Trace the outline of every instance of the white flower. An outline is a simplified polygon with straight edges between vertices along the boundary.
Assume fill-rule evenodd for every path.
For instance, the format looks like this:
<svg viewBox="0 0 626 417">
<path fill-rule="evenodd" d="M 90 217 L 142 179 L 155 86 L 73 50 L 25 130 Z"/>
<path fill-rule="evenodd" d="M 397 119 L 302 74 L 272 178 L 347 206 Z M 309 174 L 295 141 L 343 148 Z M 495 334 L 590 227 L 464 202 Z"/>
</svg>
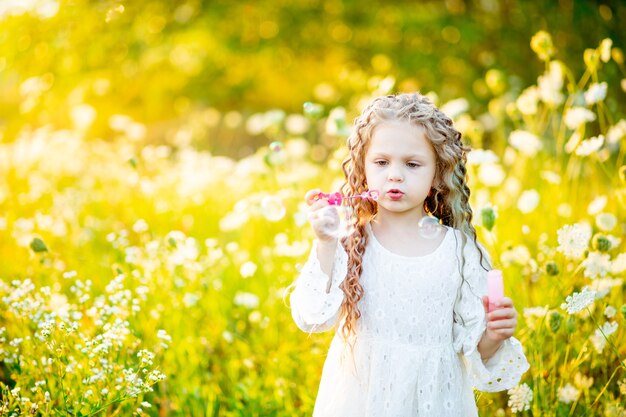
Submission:
<svg viewBox="0 0 626 417">
<path fill-rule="evenodd" d="M 618 275 L 626 271 L 626 253 L 621 253 L 614 259 L 613 260 L 611 266 L 611 270 L 612 274 L 617 275 Z"/>
<path fill-rule="evenodd" d="M 532 307 L 524 308 L 523 310 L 523 314 L 525 318 L 538 317 L 545 317 L 549 310 L 548 306 L 543 306 L 545 307 Z"/>
<path fill-rule="evenodd" d="M 254 136 L 263 133 L 267 126 L 265 118 L 263 114 L 259 113 L 252 114 L 246 121 L 245 128 L 247 133 Z"/>
<path fill-rule="evenodd" d="M 606 38 L 601 41 L 599 49 L 600 49 L 600 57 L 602 61 L 606 63 L 610 60 L 611 56 L 612 41 L 610 38 Z"/>
<path fill-rule="evenodd" d="M 440 106 L 440 110 L 445 114 L 452 119 L 454 119 L 461 115 L 461 114 L 466 113 L 469 108 L 469 103 L 467 99 L 463 98 L 459 98 L 457 99 L 451 100 L 444 104 L 445 105 Z"/>
<path fill-rule="evenodd" d="M 576 313 L 580 311 L 594 302 L 596 293 L 597 292 L 589 290 L 589 287 L 585 286 L 582 291 L 578 293 L 574 293 L 566 298 L 566 302 L 561 304 L 561 308 L 565 310 L 570 314 Z"/>
<path fill-rule="evenodd" d="M 596 216 L 596 225 L 603 231 L 608 232 L 612 230 L 617 224 L 617 219 L 614 214 L 608 213 L 601 213 Z"/>
<path fill-rule="evenodd" d="M 592 281 L 590 285 L 591 290 L 596 291 L 595 299 L 597 300 L 602 298 L 608 294 L 613 287 L 618 287 L 622 285 L 622 279 L 599 278 Z"/>
<path fill-rule="evenodd" d="M 527 131 L 521 130 L 516 130 L 510 133 L 509 142 L 512 146 L 523 154 L 532 157 L 536 155 L 538 151 L 542 149 L 543 144 L 539 138 L 535 135 Z"/>
<path fill-rule="evenodd" d="M 219 222 L 219 229 L 224 232 L 240 229 L 239 228 L 249 220 L 249 214 L 244 211 L 234 211 L 229 213 L 228 213 L 221 218 Z"/>
<path fill-rule="evenodd" d="M 617 144 L 626 134 L 626 120 L 621 119 L 618 123 L 608 129 L 606 136 L 607 143 L 613 145 Z"/>
<path fill-rule="evenodd" d="M 593 215 L 595 215 L 601 212 L 601 211 L 605 206 L 608 200 L 608 198 L 607 197 L 603 195 L 596 198 L 589 204 L 587 210 L 588 214 Z"/>
<path fill-rule="evenodd" d="M 572 134 L 572 135 L 564 147 L 565 152 L 569 154 L 574 151 L 580 142 L 581 141 L 581 137 L 580 133 L 577 131 Z"/>
<path fill-rule="evenodd" d="M 548 305 L 543 307 L 535 307 L 523 308 L 523 314 L 524 318 L 527 325 L 530 329 L 536 329 L 536 324 L 537 318 L 545 318 L 549 311 Z"/>
<path fill-rule="evenodd" d="M 538 192 L 535 189 L 523 191 L 518 200 L 517 207 L 522 213 L 527 214 L 535 210 L 539 204 L 540 200 L 540 196 Z"/>
<path fill-rule="evenodd" d="M 252 276 L 253 276 L 257 269 L 257 265 L 250 261 L 246 261 L 240 268 L 240 275 L 244 278 L 248 278 Z"/>
<path fill-rule="evenodd" d="M 138 219 L 134 224 L 132 227 L 133 231 L 137 233 L 141 233 L 145 232 L 150 228 L 144 219 Z"/>
<path fill-rule="evenodd" d="M 254 294 L 246 292 L 237 292 L 235 296 L 234 301 L 235 305 L 241 306 L 252 309 L 256 308 L 259 304 L 259 297 Z"/>
<path fill-rule="evenodd" d="M 525 115 L 534 115 L 537 111 L 537 104 L 540 97 L 539 90 L 535 85 L 524 90 L 518 98 L 516 104 L 520 112 Z"/>
<path fill-rule="evenodd" d="M 613 322 L 603 324 L 601 328 L 595 330 L 594 334 L 590 338 L 596 352 L 600 354 L 603 350 L 606 345 L 607 338 L 617 330 L 618 326 L 617 322 L 613 321 Z"/>
<path fill-rule="evenodd" d="M 567 257 L 572 259 L 579 258 L 583 255 L 588 246 L 588 243 L 591 237 L 591 229 L 579 223 L 578 224 L 566 225 L 557 231 L 559 246 L 556 248 Z"/>
<path fill-rule="evenodd" d="M 552 184 L 556 184 L 557 185 L 561 183 L 561 176 L 557 173 L 553 171 L 542 171 L 541 173 L 541 177 L 548 182 Z"/>
<path fill-rule="evenodd" d="M 234 339 L 232 333 L 228 332 L 229 331 L 224 331 L 222 334 L 222 336 L 226 342 L 231 343 L 232 343 Z"/>
<path fill-rule="evenodd" d="M 604 315 L 608 318 L 610 319 L 614 317 L 617 311 L 613 306 L 609 305 L 608 304 L 604 311 Z"/>
<path fill-rule="evenodd" d="M 566 203 L 562 203 L 557 206 L 556 211 L 559 216 L 564 217 L 571 217 L 572 215 L 572 207 L 570 204 Z"/>
<path fill-rule="evenodd" d="M 599 150 L 602 146 L 604 142 L 604 135 L 599 135 L 599 136 L 591 138 L 587 140 L 583 140 L 578 146 L 575 151 L 576 155 L 581 156 L 587 156 Z"/>
<path fill-rule="evenodd" d="M 561 64 L 557 61 L 551 61 L 548 71 L 541 76 L 538 77 L 538 86 L 540 99 L 547 104 L 558 105 L 563 102 L 563 95 L 561 92 L 563 85 L 563 76 Z"/>
<path fill-rule="evenodd" d="M 586 104 L 589 105 L 594 104 L 598 102 L 603 100 L 606 96 L 607 90 L 607 86 L 608 88 L 606 81 L 601 83 L 595 83 L 591 84 L 588 90 L 584 93 Z"/>
<path fill-rule="evenodd" d="M 71 109 L 71 118 L 74 124 L 77 129 L 82 130 L 86 129 L 92 124 L 96 117 L 96 110 L 92 106 L 85 104 L 81 104 L 76 106 Z"/>
<path fill-rule="evenodd" d="M 595 113 L 583 107 L 573 107 L 567 111 L 564 120 L 566 125 L 569 129 L 574 130 L 583 124 L 587 122 L 594 121 L 596 117 Z"/>
<path fill-rule="evenodd" d="M 508 405 L 513 413 L 529 410 L 533 397 L 533 391 L 525 382 L 507 391 L 509 397 L 508 401 Z"/>
<path fill-rule="evenodd" d="M 580 391 L 569 383 L 564 386 L 558 389 L 558 393 L 559 401 L 564 402 L 562 403 L 568 404 L 577 400 L 580 395 Z"/>
<path fill-rule="evenodd" d="M 499 158 L 493 151 L 489 150 L 477 149 L 473 149 L 468 155 L 467 160 L 469 165 L 480 165 L 486 163 L 493 164 L 498 162 Z"/>
<path fill-rule="evenodd" d="M 584 375 L 579 372 L 577 372 L 574 377 L 574 382 L 575 386 L 581 389 L 589 389 L 593 384 L 594 378 L 592 377 L 588 377 Z"/>
<path fill-rule="evenodd" d="M 584 276 L 594 279 L 598 277 L 605 277 L 611 268 L 611 264 L 609 255 L 598 252 L 590 252 L 588 256 L 582 263 L 585 269 Z"/>
<path fill-rule="evenodd" d="M 167 343 L 171 343 L 172 341 L 172 339 L 170 335 L 168 335 L 166 331 L 162 329 L 159 329 L 157 332 L 157 338 L 161 339 L 163 341 L 162 344 Z"/>
<path fill-rule="evenodd" d="M 305 117 L 301 115 L 297 114 L 291 114 L 286 118 L 285 123 L 285 127 L 287 131 L 293 135 L 301 135 L 307 132 L 310 126 L 309 120 Z"/>
<path fill-rule="evenodd" d="M 478 171 L 478 178 L 484 185 L 489 186 L 497 186 L 501 184 L 505 177 L 505 173 L 501 166 L 498 164 L 481 164 Z"/>
</svg>

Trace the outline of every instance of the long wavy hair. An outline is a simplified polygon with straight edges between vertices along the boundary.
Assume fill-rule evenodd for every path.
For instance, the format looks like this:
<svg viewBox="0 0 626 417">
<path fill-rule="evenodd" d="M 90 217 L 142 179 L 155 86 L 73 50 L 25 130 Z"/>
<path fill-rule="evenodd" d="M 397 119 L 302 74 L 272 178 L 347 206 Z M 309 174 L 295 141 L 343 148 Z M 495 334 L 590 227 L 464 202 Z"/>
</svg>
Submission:
<svg viewBox="0 0 626 417">
<path fill-rule="evenodd" d="M 470 190 L 466 182 L 466 154 L 471 149 L 462 143 L 461 133 L 454 128 L 452 120 L 442 112 L 426 97 L 418 93 L 382 96 L 373 100 L 355 120 L 353 131 L 347 141 L 349 155 L 342 165 L 346 180 L 342 187 L 344 195 L 360 194 L 367 190 L 365 171 L 365 158 L 372 135 L 377 126 L 383 123 L 393 121 L 406 121 L 424 129 L 425 136 L 430 142 L 436 155 L 436 171 L 432 189 L 424 202 L 424 210 L 439 218 L 442 224 L 461 230 L 462 242 L 461 248 L 465 247 L 468 235 L 476 243 L 476 232 L 471 223 L 473 214 L 469 204 Z M 345 296 L 341 309 L 342 324 L 340 330 L 344 340 L 351 340 L 355 334 L 357 321 L 361 315 L 357 305 L 364 295 L 364 290 L 359 281 L 363 268 L 362 261 L 368 241 L 366 226 L 377 213 L 377 205 L 374 201 L 363 199 L 349 199 L 347 201 L 354 213 L 354 233 L 343 239 L 342 243 L 348 255 L 348 265 L 347 274 L 341 286 Z M 459 269 L 461 277 L 465 259 L 461 259 Z M 481 266 L 483 259 L 483 254 L 479 247 Z"/>
</svg>

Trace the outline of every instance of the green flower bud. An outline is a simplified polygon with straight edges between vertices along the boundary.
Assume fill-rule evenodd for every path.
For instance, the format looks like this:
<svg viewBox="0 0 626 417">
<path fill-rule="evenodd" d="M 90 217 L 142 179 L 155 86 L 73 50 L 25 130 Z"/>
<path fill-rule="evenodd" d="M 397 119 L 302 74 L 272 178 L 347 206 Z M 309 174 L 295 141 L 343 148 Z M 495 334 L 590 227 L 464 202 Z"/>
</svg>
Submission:
<svg viewBox="0 0 626 417">
<path fill-rule="evenodd" d="M 567 320 L 566 323 L 565 328 L 567 332 L 567 333 L 571 334 L 575 332 L 576 332 L 577 328 L 576 320 L 575 317 L 570 315 Z"/>
<path fill-rule="evenodd" d="M 595 235 L 594 236 L 592 240 L 592 247 L 596 250 L 600 251 L 601 252 L 607 252 L 611 247 L 611 243 L 609 239 L 604 235 L 603 235 L 599 233 Z"/>
<path fill-rule="evenodd" d="M 30 243 L 30 248 L 36 253 L 44 252 L 48 252 L 48 249 L 42 239 L 38 238 L 34 238 Z"/>
<path fill-rule="evenodd" d="M 482 225 L 489 231 L 491 231 L 494 227 L 497 216 L 496 212 L 494 208 L 490 206 L 481 209 L 481 215 Z"/>
<path fill-rule="evenodd" d="M 620 311 L 623 317 L 626 319 L 626 304 L 625 304 L 621 306 Z"/>
<path fill-rule="evenodd" d="M 553 276 L 558 275 L 560 271 L 559 270 L 558 265 L 553 261 L 549 261 L 546 265 L 546 271 L 548 275 Z"/>
<path fill-rule="evenodd" d="M 553 311 L 550 315 L 548 321 L 548 325 L 550 329 L 553 333 L 556 333 L 559 329 L 561 325 L 563 317 L 559 312 L 555 311 Z"/>
</svg>

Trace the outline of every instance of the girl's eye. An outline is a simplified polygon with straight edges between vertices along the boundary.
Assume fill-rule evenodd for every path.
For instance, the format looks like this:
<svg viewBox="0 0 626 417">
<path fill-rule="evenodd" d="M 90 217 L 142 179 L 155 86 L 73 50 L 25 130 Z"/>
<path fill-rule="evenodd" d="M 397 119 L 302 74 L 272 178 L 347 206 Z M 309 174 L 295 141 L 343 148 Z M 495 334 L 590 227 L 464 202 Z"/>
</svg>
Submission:
<svg viewBox="0 0 626 417">
<path fill-rule="evenodd" d="M 422 166 L 418 163 L 414 162 L 409 162 L 408 161 L 407 166 L 411 168 L 416 168 Z"/>
<path fill-rule="evenodd" d="M 378 160 L 374 162 L 376 165 L 383 166 L 387 165 L 387 161 L 383 160 Z"/>
</svg>

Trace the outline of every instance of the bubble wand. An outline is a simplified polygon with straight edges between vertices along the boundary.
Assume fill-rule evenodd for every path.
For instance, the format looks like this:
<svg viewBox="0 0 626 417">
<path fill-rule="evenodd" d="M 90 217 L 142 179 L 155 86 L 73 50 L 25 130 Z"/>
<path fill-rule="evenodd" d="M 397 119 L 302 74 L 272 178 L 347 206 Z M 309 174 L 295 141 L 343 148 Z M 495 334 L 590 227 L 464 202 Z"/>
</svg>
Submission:
<svg viewBox="0 0 626 417">
<path fill-rule="evenodd" d="M 379 195 L 378 191 L 374 190 L 369 190 L 359 194 L 345 196 L 338 192 L 330 193 L 326 193 L 320 192 L 313 196 L 313 201 L 326 200 L 330 205 L 339 206 L 346 200 L 350 199 L 359 198 L 366 200 L 370 200 L 374 201 L 378 200 Z"/>
</svg>

